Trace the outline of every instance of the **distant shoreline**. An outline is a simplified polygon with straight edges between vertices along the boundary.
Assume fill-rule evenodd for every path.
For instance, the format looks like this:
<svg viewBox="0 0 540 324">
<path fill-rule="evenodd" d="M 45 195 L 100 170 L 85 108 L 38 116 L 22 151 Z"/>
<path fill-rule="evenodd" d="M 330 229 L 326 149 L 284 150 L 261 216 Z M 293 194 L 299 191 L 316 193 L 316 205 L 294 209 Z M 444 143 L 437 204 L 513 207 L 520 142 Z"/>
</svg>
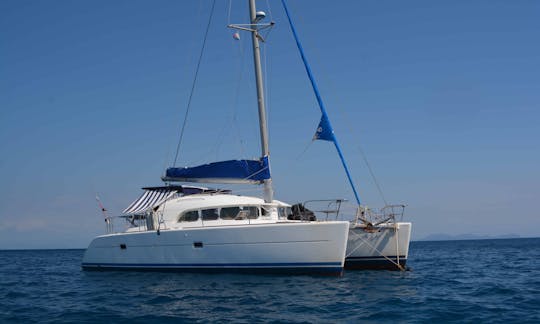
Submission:
<svg viewBox="0 0 540 324">
<path fill-rule="evenodd" d="M 494 236 L 484 235 L 467 234 L 455 235 L 437 234 L 433 234 L 420 239 L 415 239 L 411 241 L 455 241 L 478 240 L 492 240 L 515 239 L 523 239 L 540 238 L 539 236 L 533 237 L 523 237 L 515 234 L 501 235 Z"/>
</svg>

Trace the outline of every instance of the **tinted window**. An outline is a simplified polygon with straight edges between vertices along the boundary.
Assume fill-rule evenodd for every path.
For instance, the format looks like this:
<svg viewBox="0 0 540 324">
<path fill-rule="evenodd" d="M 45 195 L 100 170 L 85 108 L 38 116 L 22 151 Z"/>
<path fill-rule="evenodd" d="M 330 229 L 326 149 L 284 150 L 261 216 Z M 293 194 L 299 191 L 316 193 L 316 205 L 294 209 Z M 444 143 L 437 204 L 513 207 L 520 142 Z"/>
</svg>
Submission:
<svg viewBox="0 0 540 324">
<path fill-rule="evenodd" d="M 178 221 L 181 222 L 193 222 L 198 220 L 199 216 L 198 211 L 189 211 L 184 213 L 180 216 L 180 217 Z"/>
<path fill-rule="evenodd" d="M 217 220 L 219 216 L 218 211 L 217 209 L 203 209 L 205 210 L 201 210 L 202 219 L 205 220 Z"/>
<path fill-rule="evenodd" d="M 240 208 L 238 207 L 228 207 L 224 208 L 221 208 L 220 214 L 220 218 L 223 219 L 233 219 L 239 214 L 240 210 Z"/>
<path fill-rule="evenodd" d="M 259 208 L 255 206 L 246 206 L 244 207 L 243 208 L 244 213 L 245 212 L 248 219 L 257 219 L 259 216 Z"/>
</svg>

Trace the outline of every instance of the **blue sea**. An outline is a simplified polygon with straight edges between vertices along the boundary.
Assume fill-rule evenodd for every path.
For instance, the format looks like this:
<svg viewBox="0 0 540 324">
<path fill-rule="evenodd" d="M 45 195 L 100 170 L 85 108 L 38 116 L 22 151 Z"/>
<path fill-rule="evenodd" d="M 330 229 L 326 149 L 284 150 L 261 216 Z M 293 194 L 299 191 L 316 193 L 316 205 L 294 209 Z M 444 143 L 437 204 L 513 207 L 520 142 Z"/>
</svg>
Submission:
<svg viewBox="0 0 540 324">
<path fill-rule="evenodd" d="M 228 321 L 244 323 L 261 322 L 374 322 L 422 322 L 429 323 L 452 322 L 489 322 L 540 323 L 540 238 L 520 239 L 424 242 L 411 242 L 408 266 L 412 269 L 406 272 L 380 271 L 347 271 L 340 277 L 268 275 L 135 272 L 85 272 L 79 267 L 84 250 L 30 250 L 0 251 L 0 323 L 19 322 L 27 323 L 98 322 L 223 322 Z"/>
</svg>

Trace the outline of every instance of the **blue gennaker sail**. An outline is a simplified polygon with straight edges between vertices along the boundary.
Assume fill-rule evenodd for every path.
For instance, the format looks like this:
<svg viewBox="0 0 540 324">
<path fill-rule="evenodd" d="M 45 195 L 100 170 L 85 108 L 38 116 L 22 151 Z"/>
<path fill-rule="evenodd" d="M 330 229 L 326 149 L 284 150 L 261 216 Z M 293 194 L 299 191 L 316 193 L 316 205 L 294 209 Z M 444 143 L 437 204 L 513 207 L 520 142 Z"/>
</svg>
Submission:
<svg viewBox="0 0 540 324">
<path fill-rule="evenodd" d="M 333 129 L 328 118 L 326 114 L 323 114 L 320 121 L 315 134 L 314 135 L 313 140 L 323 140 L 333 142 L 337 141 L 336 140 Z"/>
<path fill-rule="evenodd" d="M 259 184 L 271 178 L 268 161 L 268 155 L 258 160 L 230 160 L 210 163 L 192 167 L 172 167 L 167 169 L 165 174 L 162 178 L 163 181 L 196 182 L 209 183 L 244 183 Z"/>
<path fill-rule="evenodd" d="M 333 130 L 316 82 L 306 57 L 304 51 L 293 23 L 288 9 L 285 0 L 281 0 L 295 40 L 307 74 L 310 81 L 319 106 L 322 116 L 316 132 L 313 139 L 316 140 L 321 140 L 333 142 L 340 158 L 358 205 L 360 205 L 360 199 L 347 165 L 339 144 Z"/>
</svg>

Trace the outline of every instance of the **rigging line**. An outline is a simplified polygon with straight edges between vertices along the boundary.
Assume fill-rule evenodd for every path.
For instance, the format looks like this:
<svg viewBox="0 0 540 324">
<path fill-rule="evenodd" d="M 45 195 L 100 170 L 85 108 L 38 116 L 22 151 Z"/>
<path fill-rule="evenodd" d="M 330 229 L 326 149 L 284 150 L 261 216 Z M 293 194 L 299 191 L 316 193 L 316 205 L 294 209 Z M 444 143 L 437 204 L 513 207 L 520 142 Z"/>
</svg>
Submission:
<svg viewBox="0 0 540 324">
<path fill-rule="evenodd" d="M 169 141 L 169 144 L 167 146 L 166 157 L 163 162 L 163 170 L 166 170 L 169 158 L 169 154 L 171 153 L 171 146 L 174 144 Z"/>
<path fill-rule="evenodd" d="M 388 203 L 381 186 L 373 170 L 365 152 L 360 144 L 355 143 L 354 147 L 358 150 L 362 159 L 368 170 L 370 176 L 374 184 L 381 199 L 386 206 Z M 343 108 L 348 105 L 343 103 L 342 96 L 336 96 L 338 102 L 336 111 L 338 112 L 345 121 L 345 125 L 349 132 L 352 134 L 356 133 L 356 128 L 352 125 L 351 121 L 354 120 L 347 112 L 347 109 Z M 331 89 L 330 93 L 338 93 L 336 85 L 330 73 L 325 73 L 327 82 L 327 86 Z M 322 65 L 322 69 L 324 70 L 324 65 Z"/>
<path fill-rule="evenodd" d="M 286 5 L 285 0 L 281 0 L 288 21 L 298 49 L 304 65 L 307 74 L 310 81 L 319 106 L 320 110 L 322 114 L 322 120 L 326 120 L 326 123 L 330 126 L 327 113 L 319 91 L 311 70 L 306 58 L 295 28 L 293 24 L 288 10 Z M 332 141 L 334 145 L 342 163 L 343 167 L 348 179 L 358 205 L 361 205 L 360 199 L 354 184 L 346 162 L 336 136 L 332 132 Z"/>
<path fill-rule="evenodd" d="M 296 159 L 296 161 L 299 161 L 302 156 L 306 153 L 311 146 L 314 141 L 312 139 L 311 142 L 310 140 L 304 149 L 298 156 Z"/>
<path fill-rule="evenodd" d="M 225 138 L 226 133 L 227 129 L 234 129 L 234 132 L 240 145 L 239 145 L 241 156 L 245 156 L 246 150 L 242 136 L 239 131 L 238 118 L 237 120 L 238 113 L 239 99 L 241 95 L 242 85 L 243 76 L 245 71 L 245 59 L 244 61 L 246 47 L 242 45 L 244 44 L 242 39 L 239 41 L 234 41 L 239 43 L 239 56 L 238 71 L 239 71 L 234 98 L 232 106 L 232 114 L 231 118 L 228 123 L 224 123 L 219 135 L 218 139 L 215 144 L 214 149 L 217 154 L 219 149 L 222 145 Z"/>
<path fill-rule="evenodd" d="M 236 134 L 239 145 L 241 155 L 246 156 L 247 149 L 245 140 L 242 138 L 242 134 L 240 132 L 240 128 L 238 124 L 238 109 L 241 95 L 242 85 L 243 80 L 246 69 L 246 63 L 245 56 L 248 46 L 244 46 L 244 40 L 240 40 L 240 61 L 239 65 L 240 69 L 240 74 L 239 72 L 237 87 L 234 100 L 233 113 L 233 118 L 231 122 Z"/>
<path fill-rule="evenodd" d="M 270 5 L 269 0 L 266 0 L 266 3 L 268 10 L 271 22 L 272 21 L 273 21 L 272 11 Z"/>
<path fill-rule="evenodd" d="M 381 186 L 375 174 L 361 145 L 355 142 L 355 147 L 359 152 L 367 168 L 371 178 L 381 198 L 385 205 L 388 205 L 388 203 Z M 338 103 L 336 111 L 341 114 L 344 118 L 346 126 L 351 134 L 354 134 L 356 128 L 352 126 L 351 122 L 352 118 L 347 114 L 347 109 L 340 109 L 340 107 L 345 107 L 347 106 L 343 101 L 341 96 L 337 96 Z M 328 86 L 331 88 L 331 93 L 338 93 L 335 83 L 330 73 L 325 73 Z M 324 71 L 324 64 L 323 69 Z"/>
<path fill-rule="evenodd" d="M 367 156 L 360 145 L 356 143 L 355 147 L 359 152 L 367 168 L 371 178 L 376 187 L 381 199 L 385 205 L 389 205 L 384 194 L 381 186 L 367 158 Z M 347 107 L 342 98 L 342 96 L 334 96 L 339 103 L 335 106 L 337 112 L 341 114 L 349 131 L 349 133 L 354 134 L 356 128 L 352 126 L 351 121 L 353 120 L 347 113 L 347 109 L 340 107 Z M 330 89 L 329 93 L 339 93 L 338 88 L 331 73 L 327 70 L 325 65 L 323 64 L 318 66 L 322 71 L 325 76 L 326 84 Z M 302 21 L 302 17 L 300 14 L 298 17 L 300 21 Z"/>
<path fill-rule="evenodd" d="M 232 4 L 232 0 L 229 0 L 228 11 L 228 25 L 232 24 L 231 23 L 231 14 Z"/>
<path fill-rule="evenodd" d="M 195 40 L 191 40 L 189 43 L 189 51 L 184 52 L 189 53 L 183 66 L 184 71 L 185 70 L 193 66 L 193 62 L 195 58 L 195 54 L 196 46 Z M 172 141 L 169 141 L 166 152 L 163 162 L 163 170 L 166 170 L 168 164 L 170 164 L 175 142 L 176 142 L 176 135 L 174 135 Z M 203 8 L 203 2 L 199 0 L 199 4 L 196 17 L 197 22 L 201 20 Z"/>
<path fill-rule="evenodd" d="M 270 108 L 268 104 L 270 95 L 269 96 L 268 87 L 268 75 L 267 70 L 268 64 L 267 60 L 268 54 L 268 48 L 266 44 L 264 44 L 261 48 L 262 50 L 264 74 L 263 72 L 264 80 L 265 104 L 266 110 L 267 115 L 270 116 Z M 270 130 L 269 125 L 271 118 L 267 118 L 266 121 L 267 125 L 266 125 L 268 130 Z"/>
<path fill-rule="evenodd" d="M 187 105 L 186 111 L 183 122 L 177 147 L 174 161 L 173 166 L 175 166 L 177 161 L 178 156 L 184 133 L 189 113 L 193 95 L 194 93 L 199 70 L 203 55 L 207 39 L 208 34 L 210 27 L 214 11 L 216 0 L 213 0 L 210 14 L 204 37 L 202 46 L 197 65 L 193 82 Z"/>
<path fill-rule="evenodd" d="M 376 177 L 366 156 L 360 145 L 357 144 L 357 148 L 359 151 L 366 165 L 374 183 L 386 207 L 387 204 L 388 206 L 388 203 L 384 195 L 380 185 Z"/>
</svg>

